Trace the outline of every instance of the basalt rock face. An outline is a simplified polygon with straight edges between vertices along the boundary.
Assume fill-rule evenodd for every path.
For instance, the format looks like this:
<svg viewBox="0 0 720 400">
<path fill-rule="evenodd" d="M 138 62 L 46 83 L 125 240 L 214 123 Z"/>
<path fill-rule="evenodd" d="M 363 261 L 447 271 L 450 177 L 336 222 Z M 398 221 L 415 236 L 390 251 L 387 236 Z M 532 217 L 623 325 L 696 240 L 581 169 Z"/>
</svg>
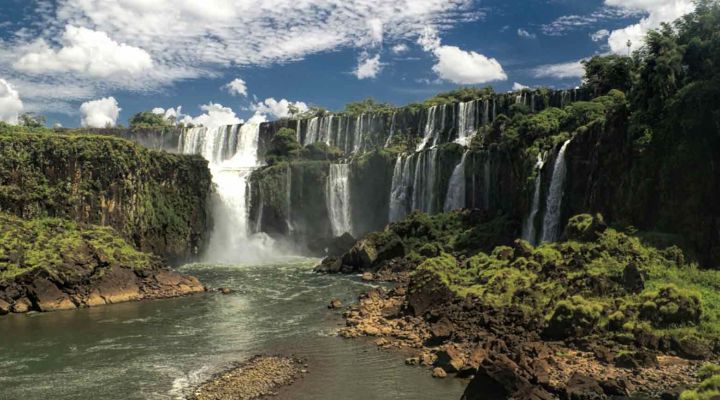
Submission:
<svg viewBox="0 0 720 400">
<path fill-rule="evenodd" d="M 201 292 L 205 290 L 202 284 L 194 277 L 181 274 L 164 266 L 157 256 L 136 251 L 111 228 L 80 224 L 71 221 L 53 218 L 22 220 L 10 215 L 0 214 L 0 314 L 11 312 L 21 313 L 31 311 L 55 311 L 137 300 L 172 297 Z"/>
<path fill-rule="evenodd" d="M 47 134 L 18 134 L 14 135 L 0 135 L 0 211 L 11 213 L 26 219 L 46 217 L 61 217 L 79 222 L 113 227 L 138 250 L 150 252 L 178 262 L 188 259 L 199 253 L 205 245 L 212 222 L 208 207 L 211 190 L 211 177 L 205 160 L 200 157 L 175 155 L 160 151 L 148 150 L 126 140 L 106 136 Z"/>
<path fill-rule="evenodd" d="M 93 128 L 71 129 L 57 129 L 56 132 L 69 134 L 76 133 L 117 137 L 133 141 L 149 149 L 160 150 L 164 150 L 173 153 L 177 152 L 179 140 L 182 134 L 183 128 L 171 126 L 173 127 L 157 128 Z"/>
</svg>

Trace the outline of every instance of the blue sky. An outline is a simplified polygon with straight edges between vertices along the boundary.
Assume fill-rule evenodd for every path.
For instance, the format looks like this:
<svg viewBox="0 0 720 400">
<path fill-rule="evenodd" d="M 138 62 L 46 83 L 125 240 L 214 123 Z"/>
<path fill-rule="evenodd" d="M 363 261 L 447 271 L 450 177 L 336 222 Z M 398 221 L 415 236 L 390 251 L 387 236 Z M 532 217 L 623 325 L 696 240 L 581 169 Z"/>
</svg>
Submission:
<svg viewBox="0 0 720 400">
<path fill-rule="evenodd" d="M 633 49 L 640 45 L 641 33 L 692 10 L 690 0 L 529 0 L 525 1 L 431 0 L 382 1 L 376 0 L 149 0 L 0 0 L 0 119 L 12 122 L 19 112 L 30 111 L 46 115 L 49 122 L 70 126 L 124 123 L 137 111 L 181 107 L 181 118 L 212 124 L 248 119 L 257 113 L 269 119 L 280 117 L 288 110 L 282 99 L 304 106 L 317 105 L 333 110 L 342 108 L 345 103 L 367 97 L 399 105 L 417 101 L 458 86 L 493 86 L 497 92 L 511 90 L 516 82 L 526 86 L 574 87 L 581 81 L 577 61 L 595 54 L 626 51 L 627 38 L 633 40 Z M 245 93 L 231 92 L 226 85 L 237 78 L 244 82 Z M 280 101 L 266 103 L 268 97 Z"/>
</svg>

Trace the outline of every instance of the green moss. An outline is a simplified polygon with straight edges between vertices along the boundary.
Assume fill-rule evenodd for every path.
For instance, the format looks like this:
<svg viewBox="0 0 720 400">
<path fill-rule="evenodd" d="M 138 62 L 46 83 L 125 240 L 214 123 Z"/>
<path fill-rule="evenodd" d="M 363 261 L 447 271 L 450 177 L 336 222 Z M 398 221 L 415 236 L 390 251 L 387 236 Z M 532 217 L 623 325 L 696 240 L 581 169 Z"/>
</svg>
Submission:
<svg viewBox="0 0 720 400">
<path fill-rule="evenodd" d="M 107 265 L 112 264 L 139 269 L 149 267 L 159 261 L 154 256 L 137 251 L 116 232 L 112 228 L 81 224 L 57 218 L 47 218 L 24 220 L 0 212 L 0 276 L 0 280 L 9 280 L 38 269 L 43 269 L 52 275 L 75 273 L 74 268 L 81 268 L 97 264 Z"/>
</svg>

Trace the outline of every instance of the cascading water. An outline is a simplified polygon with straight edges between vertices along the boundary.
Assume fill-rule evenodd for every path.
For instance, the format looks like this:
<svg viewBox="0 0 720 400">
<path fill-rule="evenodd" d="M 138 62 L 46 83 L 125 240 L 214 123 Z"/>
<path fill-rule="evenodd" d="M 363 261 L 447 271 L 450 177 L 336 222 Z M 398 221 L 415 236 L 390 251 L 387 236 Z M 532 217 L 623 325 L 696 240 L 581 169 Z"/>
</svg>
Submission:
<svg viewBox="0 0 720 400">
<path fill-rule="evenodd" d="M 465 151 L 460 160 L 454 169 L 450 179 L 447 193 L 444 205 L 444 211 L 449 211 L 457 209 L 465 208 L 466 194 L 465 167 L 468 151 Z"/>
<path fill-rule="evenodd" d="M 539 211 L 541 189 L 542 183 L 542 169 L 544 165 L 544 160 L 541 154 L 538 154 L 535 166 L 537 173 L 535 178 L 533 196 L 531 210 L 527 217 L 525 222 L 524 222 L 522 235 L 523 239 L 534 245 L 538 244 L 537 243 L 536 218 Z"/>
<path fill-rule="evenodd" d="M 566 165 L 565 156 L 566 150 L 571 141 L 571 138 L 563 143 L 557 154 L 554 164 L 552 176 L 547 198 L 541 238 L 542 242 L 552 242 L 557 240 L 559 236 L 559 230 L 562 207 L 562 200 L 564 193 L 564 188 L 566 173 Z"/>
<path fill-rule="evenodd" d="M 415 167 L 415 173 L 413 183 L 412 210 L 417 210 L 429 213 L 434 213 L 436 171 L 435 167 L 438 149 L 435 147 L 427 151 L 419 154 Z"/>
<path fill-rule="evenodd" d="M 259 124 L 246 124 L 211 128 L 199 127 L 186 130 L 181 141 L 182 154 L 199 154 L 207 159 L 217 191 L 214 208 L 214 229 L 211 235 L 206 258 L 211 261 L 228 262 L 238 261 L 259 256 L 268 239 L 260 235 L 250 238 L 250 232 L 247 202 L 247 180 L 253 171 L 259 166 L 257 153 L 259 136 Z M 234 137 L 231 141 L 229 135 Z M 229 147 L 234 144 L 234 148 Z"/>
<path fill-rule="evenodd" d="M 407 215 L 409 204 L 410 192 L 413 182 L 413 171 L 412 167 L 413 155 L 405 156 L 399 155 L 396 161 L 393 173 L 390 197 L 389 222 L 394 222 L 403 218 Z"/>
<path fill-rule="evenodd" d="M 332 230 L 334 236 L 340 236 L 345 233 L 352 233 L 351 215 L 350 206 L 351 206 L 350 199 L 349 174 L 350 169 L 348 164 L 330 164 L 326 190 L 326 202 Z"/>
<path fill-rule="evenodd" d="M 462 145 L 467 145 L 470 139 L 473 137 L 477 130 L 478 126 L 477 114 L 479 101 L 471 101 L 467 102 L 461 102 L 458 106 L 457 132 L 458 136 L 456 142 Z"/>
<path fill-rule="evenodd" d="M 426 123 L 424 129 L 424 134 L 423 138 L 418 146 L 417 145 L 416 151 L 420 151 L 424 149 L 431 139 L 433 139 L 436 134 L 436 117 L 437 111 L 440 106 L 431 106 L 427 111 Z"/>
</svg>

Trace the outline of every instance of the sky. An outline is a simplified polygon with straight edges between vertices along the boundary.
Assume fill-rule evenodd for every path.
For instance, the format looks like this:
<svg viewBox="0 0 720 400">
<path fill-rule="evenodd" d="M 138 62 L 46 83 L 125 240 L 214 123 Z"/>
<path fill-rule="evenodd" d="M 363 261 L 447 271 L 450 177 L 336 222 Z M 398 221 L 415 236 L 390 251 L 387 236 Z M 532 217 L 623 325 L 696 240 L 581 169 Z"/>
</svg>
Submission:
<svg viewBox="0 0 720 400">
<path fill-rule="evenodd" d="M 369 97 L 402 106 L 460 86 L 491 86 L 499 92 L 539 86 L 570 88 L 580 84 L 582 73 L 580 60 L 600 54 L 625 54 L 641 46 L 644 33 L 693 10 L 690 0 L 207 0 L 0 0 L 0 120 L 15 124 L 23 111 L 45 115 L 49 125 L 101 127 L 127 123 L 132 114 L 150 110 L 178 120 L 207 126 L 284 118 L 291 103 L 301 110 L 314 106 L 340 111 L 346 103 Z"/>
</svg>

